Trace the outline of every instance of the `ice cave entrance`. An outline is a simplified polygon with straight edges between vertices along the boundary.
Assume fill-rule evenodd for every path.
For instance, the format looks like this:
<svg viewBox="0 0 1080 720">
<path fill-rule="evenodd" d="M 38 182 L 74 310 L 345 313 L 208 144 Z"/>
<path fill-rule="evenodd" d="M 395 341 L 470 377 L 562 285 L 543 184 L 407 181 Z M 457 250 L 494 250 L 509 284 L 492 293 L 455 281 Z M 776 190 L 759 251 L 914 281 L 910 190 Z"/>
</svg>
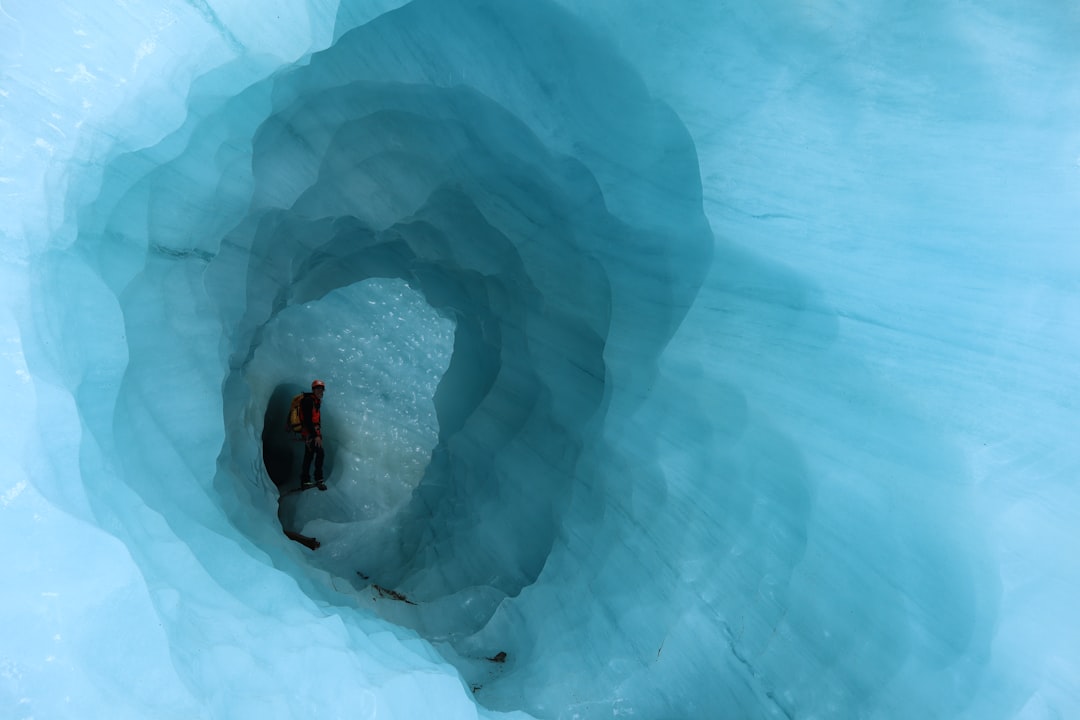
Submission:
<svg viewBox="0 0 1080 720">
<path fill-rule="evenodd" d="M 266 326 L 246 375 L 250 384 L 271 389 L 263 426 L 263 457 L 268 473 L 283 496 L 279 516 L 285 529 L 298 532 L 315 521 L 331 521 L 343 528 L 353 523 L 383 522 L 405 504 L 423 475 L 440 434 L 433 399 L 438 385 L 449 364 L 454 344 L 455 323 L 430 306 L 421 294 L 400 279 L 375 278 L 334 290 L 318 300 L 284 309 Z M 303 446 L 284 425 L 290 399 L 317 377 L 328 384 L 322 407 L 328 492 L 285 495 L 298 485 Z"/>
</svg>

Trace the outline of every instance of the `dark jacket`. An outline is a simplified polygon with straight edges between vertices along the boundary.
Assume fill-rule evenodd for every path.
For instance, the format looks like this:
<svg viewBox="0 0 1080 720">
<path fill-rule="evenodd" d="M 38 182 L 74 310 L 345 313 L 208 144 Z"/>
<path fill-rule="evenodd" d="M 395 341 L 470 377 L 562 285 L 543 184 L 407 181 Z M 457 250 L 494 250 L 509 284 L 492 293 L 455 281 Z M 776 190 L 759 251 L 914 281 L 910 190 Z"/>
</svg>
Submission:
<svg viewBox="0 0 1080 720">
<path fill-rule="evenodd" d="M 300 406 L 300 416 L 303 429 L 302 432 L 305 437 L 321 437 L 321 415 L 320 411 L 321 401 L 312 393 L 304 393 Z"/>
</svg>

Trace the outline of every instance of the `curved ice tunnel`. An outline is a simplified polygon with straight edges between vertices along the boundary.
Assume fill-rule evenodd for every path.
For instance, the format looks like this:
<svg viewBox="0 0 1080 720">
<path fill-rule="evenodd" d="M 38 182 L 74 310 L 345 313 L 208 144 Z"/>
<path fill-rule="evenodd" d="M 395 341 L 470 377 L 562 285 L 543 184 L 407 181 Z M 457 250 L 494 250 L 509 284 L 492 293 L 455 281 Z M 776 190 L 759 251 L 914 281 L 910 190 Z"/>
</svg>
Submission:
<svg viewBox="0 0 1080 720">
<path fill-rule="evenodd" d="M 1046 30 L 999 8 L 831 12 L 821 5 L 793 15 L 765 5 L 650 9 L 629 25 L 606 5 L 455 1 L 355 4 L 317 11 L 284 2 L 257 14 L 225 3 L 179 3 L 151 22 L 133 68 L 166 55 L 161 76 L 137 86 L 109 127 L 72 128 L 85 143 L 55 166 L 68 182 L 65 222 L 31 261 L 32 324 L 22 340 L 41 424 L 57 439 L 32 481 L 0 494 L 0 508 L 31 506 L 0 527 L 24 544 L 11 563 L 62 568 L 75 592 L 10 585 L 43 609 L 9 631 L 12 648 L 39 630 L 56 664 L 2 666 L 5 687 L 43 716 L 72 714 L 55 688 L 123 717 L 491 716 L 520 709 L 539 717 L 1045 717 L 1077 705 L 1069 626 L 1059 576 L 1025 567 L 1070 538 L 1040 511 L 1072 457 L 1051 449 L 1069 415 L 1062 383 L 1077 355 L 1066 326 L 1072 256 L 1044 239 L 1034 255 L 1009 243 L 1031 229 L 1008 214 L 1016 205 L 1065 228 L 1076 213 L 1054 206 L 1077 182 L 1064 171 L 1041 171 L 1067 122 L 1031 109 L 1046 67 L 1077 75 Z M 277 500 L 262 455 L 269 406 L 284 383 L 299 382 L 346 344 L 313 339 L 319 353 L 266 370 L 278 324 L 300 308 L 328 327 L 350 327 L 335 297 L 372 283 L 413 293 L 455 331 L 447 372 L 426 400 L 434 417 L 418 488 L 390 515 L 358 525 L 316 495 L 308 524 L 329 542 L 311 561 L 276 528 Z M 125 4 L 78 22 L 136 36 L 141 22 Z M 1031 375 L 1017 347 L 1052 347 L 1058 364 Z M 79 567 L 44 529 L 59 526 L 85 550 Z M 352 578 L 360 570 L 418 603 L 392 601 Z M 105 70 L 92 64 L 61 79 L 79 90 Z M 1017 41 L 1006 59 L 982 40 L 999 32 Z M 12 105 L 48 108 L 16 82 Z M 711 220 L 724 220 L 715 239 L 702 213 L 702 179 Z M 1018 197 L 989 188 L 1005 170 Z M 5 64 L 31 44 L 0 45 Z M 1028 133 L 1001 144 L 1001 123 Z M 206 27 L 214 38 L 201 53 L 190 51 Z M 648 95 L 659 88 L 682 116 Z M 971 121 L 979 102 L 994 121 Z M 1052 568 L 1075 578 L 1075 560 Z M 1010 63 L 1021 57 L 1022 93 Z M 917 277 L 926 295 L 903 290 Z M 914 156 L 934 170 L 904 166 Z"/>
<path fill-rule="evenodd" d="M 88 426 L 105 448 L 125 437 L 135 452 L 115 452 L 118 473 L 148 506 L 161 513 L 217 579 L 230 570 L 220 557 L 208 562 L 202 527 L 227 536 L 226 517 L 253 540 L 270 547 L 288 545 L 267 531 L 268 479 L 262 460 L 268 404 L 283 384 L 316 374 L 348 382 L 349 368 L 317 368 L 331 353 L 276 369 L 278 377 L 252 367 L 276 318 L 303 304 L 314 323 L 348 327 L 350 315 L 320 309 L 335 292 L 378 277 L 402 280 L 455 325 L 453 354 L 433 398 L 439 433 L 430 463 L 410 502 L 387 520 L 352 533 L 326 530 L 333 541 L 317 562 L 359 589 L 355 570 L 418 601 L 408 617 L 389 616 L 443 645 L 445 655 L 489 694 L 499 685 L 478 659 L 506 650 L 521 668 L 537 660 L 527 618 L 487 638 L 479 634 L 506 600 L 535 582 L 571 523 L 565 516 L 574 498 L 593 515 L 605 505 L 605 472 L 581 470 L 582 455 L 596 455 L 611 407 L 624 414 L 640 401 L 634 389 L 654 375 L 656 358 L 690 303 L 706 268 L 712 242 L 701 212 L 692 143 L 672 114 L 648 98 L 636 77 L 551 7 L 502 17 L 493 7 L 463 5 L 456 11 L 415 5 L 341 36 L 330 48 L 229 98 L 212 93 L 213 75 L 195 84 L 185 125 L 153 147 L 118 155 L 104 164 L 98 194 L 78 211 L 76 251 L 102 283 L 96 305 L 110 309 L 128 355 L 99 364 L 108 415 L 96 420 L 104 399 L 84 377 L 78 402 Z M 424 34 L 441 23 L 455 24 L 460 34 L 521 46 L 497 88 L 443 84 L 447 69 L 479 61 Z M 534 34 L 540 27 L 560 39 L 576 72 L 539 66 Z M 504 710 L 537 704 L 521 688 L 490 701 Z M 48 264 L 57 285 L 70 280 L 66 256 Z M 576 99 L 601 93 L 615 101 L 582 112 Z M 401 50 L 424 35 L 424 50 L 402 63 Z M 186 646 L 178 627 L 167 626 L 171 646 Z M 330 510 L 306 525 L 327 524 L 340 514 Z M 209 474 L 215 476 L 211 495 L 201 493 Z M 204 419 L 218 406 L 224 423 Z M 89 488 L 100 503 L 109 492 Z"/>
</svg>

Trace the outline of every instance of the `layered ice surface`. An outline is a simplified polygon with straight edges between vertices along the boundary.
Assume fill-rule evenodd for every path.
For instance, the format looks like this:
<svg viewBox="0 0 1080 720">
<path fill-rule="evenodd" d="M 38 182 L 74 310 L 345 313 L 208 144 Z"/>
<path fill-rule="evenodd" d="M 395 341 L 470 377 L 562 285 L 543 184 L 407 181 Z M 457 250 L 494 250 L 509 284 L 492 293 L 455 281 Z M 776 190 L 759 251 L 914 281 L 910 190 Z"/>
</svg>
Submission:
<svg viewBox="0 0 1080 720">
<path fill-rule="evenodd" d="M 659 718 L 1062 718 L 1080 714 L 1080 627 L 1072 610 L 1080 578 L 1077 409 L 1080 344 L 1075 233 L 1080 181 L 1078 16 L 1062 6 L 1009 4 L 677 3 L 455 0 L 118 3 L 86 12 L 62 3 L 10 1 L 0 9 L 0 219 L 4 385 L 10 411 L 0 498 L 0 540 L 4 541 L 0 705 L 4 717 L 231 718 L 416 717 Z M 317 376 L 326 382 L 327 491 L 296 492 L 300 446 L 282 426 L 289 399 Z M 315 552 L 287 538 L 283 530 L 319 539 Z"/>
</svg>

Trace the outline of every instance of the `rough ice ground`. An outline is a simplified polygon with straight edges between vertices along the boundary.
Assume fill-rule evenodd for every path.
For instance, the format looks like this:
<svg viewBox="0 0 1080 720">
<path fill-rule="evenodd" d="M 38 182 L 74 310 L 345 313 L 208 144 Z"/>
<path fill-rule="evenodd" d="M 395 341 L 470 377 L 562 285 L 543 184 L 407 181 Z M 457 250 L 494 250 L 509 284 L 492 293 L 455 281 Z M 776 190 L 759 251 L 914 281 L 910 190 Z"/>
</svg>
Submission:
<svg viewBox="0 0 1080 720">
<path fill-rule="evenodd" d="M 575 9 L 627 56 L 650 90 L 673 106 L 695 140 L 708 215 L 719 242 L 709 278 L 660 363 L 663 373 L 606 431 L 620 477 L 636 479 L 613 497 L 577 503 L 564 519 L 575 551 L 558 554 L 512 612 L 543 614 L 560 601 L 578 615 L 521 632 L 533 682 L 508 683 L 502 699 L 556 715 L 560 696 L 585 695 L 596 713 L 616 708 L 678 707 L 690 714 L 731 704 L 748 716 L 755 698 L 764 710 L 893 716 L 1050 717 L 1076 711 L 1076 631 L 1069 604 L 1077 580 L 1075 526 L 1076 255 L 1074 246 L 1076 171 L 1074 19 L 1045 6 L 1015 14 L 1005 5 L 845 9 L 821 4 L 803 15 L 769 5 L 671 13 L 661 22 L 625 22 L 652 12 L 624 3 L 625 16 Z M 156 615 L 186 628 L 177 607 L 216 608 L 216 618 L 258 628 L 253 606 L 290 595 L 229 589 L 238 600 L 232 617 L 208 588 L 246 567 L 218 541 L 170 543 L 195 559 L 220 552 L 218 572 L 164 579 L 151 569 L 170 555 L 147 544 L 189 518 L 230 539 L 234 532 L 206 504 L 157 503 L 143 491 L 70 479 L 114 476 L 118 461 L 95 448 L 108 421 L 78 416 L 71 398 L 124 372 L 123 333 L 95 332 L 95 357 L 113 365 L 87 367 L 79 352 L 45 361 L 25 320 L 26 258 L 70 242 L 70 224 L 54 235 L 63 207 L 34 192 L 49 153 L 63 160 L 82 130 L 95 138 L 95 122 L 132 149 L 152 144 L 180 122 L 189 78 L 247 47 L 266 47 L 285 60 L 330 39 L 327 16 L 281 5 L 290 33 L 252 24 L 239 6 L 195 13 L 181 4 L 138 19 L 42 12 L 51 26 L 34 26 L 23 7 L 5 5 L 4 31 L 17 35 L 22 53 L 14 70 L 5 54 L 5 190 L 5 267 L 15 311 L 5 325 L 14 380 L 13 395 L 48 432 L 47 456 L 21 432 L 8 439 L 17 469 L 3 495 L 8 545 L 31 548 L 12 561 L 11 607 L 31 618 L 13 638 L 5 674 L 12 701 L 110 707 L 141 717 L 148 707 L 185 716 L 258 705 L 212 695 L 220 676 L 193 673 L 190 650 L 154 630 Z M 98 637 L 111 637 L 121 614 L 145 654 L 90 668 Z M 628 639 L 642 638 L 638 652 L 610 653 L 607 624 L 572 579 L 582 575 Z M 266 58 L 219 77 L 223 92 L 243 86 L 275 64 Z M 252 671 L 227 683 L 272 682 L 277 652 L 265 647 Z M 70 298 L 98 293 L 96 278 L 75 269 L 61 273 Z M 567 691 L 549 673 L 577 661 L 593 672 Z M 97 304 L 92 313 L 55 322 L 65 327 L 117 325 Z M 80 43 L 33 52 L 67 22 Z M 753 690 L 732 700 L 717 678 L 738 678 Z M 128 692 L 132 672 L 148 674 L 145 695 Z M 281 635 L 280 609 L 268 608 L 269 636 Z M 95 196 L 93 184 L 71 190 L 75 206 Z M 86 559 L 67 569 L 68 545 L 82 547 Z M 602 456 L 584 477 L 600 477 L 610 457 Z M 311 633 L 302 644 L 321 648 L 324 635 Z M 326 686 L 298 693 L 322 701 Z M 214 469 L 199 465 L 192 474 L 207 480 Z M 637 478 L 630 467 L 660 468 Z M 94 569 L 80 587 L 77 568 Z M 403 702 L 391 689 L 381 701 Z"/>
</svg>

